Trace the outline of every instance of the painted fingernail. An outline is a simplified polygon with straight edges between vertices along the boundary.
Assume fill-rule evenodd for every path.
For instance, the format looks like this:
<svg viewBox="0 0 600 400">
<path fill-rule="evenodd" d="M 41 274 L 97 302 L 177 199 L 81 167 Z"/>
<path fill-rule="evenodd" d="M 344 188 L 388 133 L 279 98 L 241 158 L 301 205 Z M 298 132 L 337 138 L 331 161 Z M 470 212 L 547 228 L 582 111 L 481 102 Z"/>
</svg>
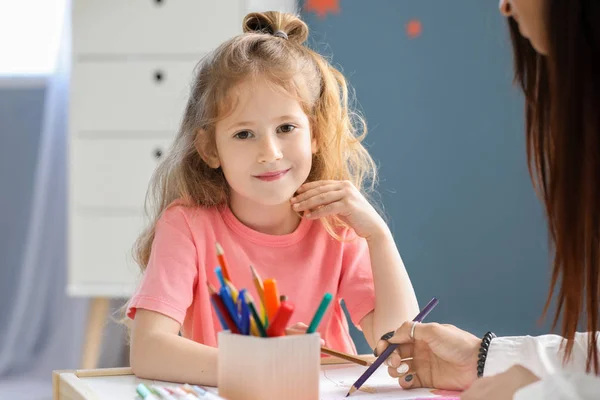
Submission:
<svg viewBox="0 0 600 400">
<path fill-rule="evenodd" d="M 405 374 L 409 371 L 409 367 L 408 364 L 403 363 L 397 368 L 397 372 L 400 374 Z"/>
<path fill-rule="evenodd" d="M 380 340 L 388 340 L 394 336 L 394 331 L 391 331 L 381 336 Z"/>
<path fill-rule="evenodd" d="M 378 357 L 378 354 L 376 349 L 374 349 L 373 354 L 375 357 Z"/>
<path fill-rule="evenodd" d="M 410 374 L 408 375 L 404 378 L 406 382 L 408 382 L 412 381 L 413 377 L 413 376 L 414 375 Z"/>
</svg>

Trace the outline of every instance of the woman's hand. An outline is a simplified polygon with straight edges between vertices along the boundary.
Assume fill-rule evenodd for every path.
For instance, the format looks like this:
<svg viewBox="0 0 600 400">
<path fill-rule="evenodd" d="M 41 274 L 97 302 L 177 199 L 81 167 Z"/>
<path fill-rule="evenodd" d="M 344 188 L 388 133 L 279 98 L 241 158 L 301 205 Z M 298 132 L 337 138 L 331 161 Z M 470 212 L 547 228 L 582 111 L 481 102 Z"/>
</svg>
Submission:
<svg viewBox="0 0 600 400">
<path fill-rule="evenodd" d="M 452 325 L 442 325 L 435 323 L 415 323 L 414 338 L 410 335 L 414 323 L 409 321 L 404 323 L 389 340 L 379 340 L 376 349 L 377 354 L 381 354 L 390 343 L 400 343 L 398 347 L 390 356 L 386 362 L 388 366 L 388 373 L 395 378 L 399 378 L 399 385 L 406 389 L 410 388 L 427 387 L 450 390 L 464 390 L 471 386 L 477 378 L 477 368 L 478 354 L 481 343 L 481 339 Z M 413 360 L 403 360 L 411 356 Z"/>
<path fill-rule="evenodd" d="M 293 209 L 298 212 L 305 212 L 304 217 L 311 219 L 316 219 L 328 216 L 337 216 L 354 230 L 358 236 L 368 239 L 374 235 L 387 232 L 387 226 L 384 221 L 374 208 L 352 183 L 348 181 L 340 181 L 328 180 L 326 181 L 317 181 L 306 183 L 297 190 L 296 196 L 291 199 Z"/>
<path fill-rule="evenodd" d="M 494 376 L 481 378 L 476 380 L 469 389 L 464 392 L 461 396 L 461 400 L 477 400 L 481 399 L 490 400 L 512 400 L 514 395 L 518 390 L 539 380 L 539 378 L 526 368 L 520 365 L 516 365 L 504 372 Z"/>
</svg>

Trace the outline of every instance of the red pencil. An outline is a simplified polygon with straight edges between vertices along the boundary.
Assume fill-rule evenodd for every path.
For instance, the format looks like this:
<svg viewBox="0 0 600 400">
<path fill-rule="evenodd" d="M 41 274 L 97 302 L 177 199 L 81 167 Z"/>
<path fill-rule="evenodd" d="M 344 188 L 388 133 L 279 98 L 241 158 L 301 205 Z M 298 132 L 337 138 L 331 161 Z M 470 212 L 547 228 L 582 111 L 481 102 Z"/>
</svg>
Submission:
<svg viewBox="0 0 600 400">
<path fill-rule="evenodd" d="M 235 322 L 233 320 L 223 301 L 219 295 L 216 291 L 214 287 L 207 282 L 207 284 L 213 304 L 217 309 L 218 312 L 222 317 L 229 329 L 233 333 L 240 333 Z"/>
<path fill-rule="evenodd" d="M 290 302 L 284 302 L 280 304 L 280 305 L 275 316 L 270 323 L 267 330 L 267 336 L 270 337 L 285 336 L 285 330 L 287 326 L 295 307 Z"/>
</svg>

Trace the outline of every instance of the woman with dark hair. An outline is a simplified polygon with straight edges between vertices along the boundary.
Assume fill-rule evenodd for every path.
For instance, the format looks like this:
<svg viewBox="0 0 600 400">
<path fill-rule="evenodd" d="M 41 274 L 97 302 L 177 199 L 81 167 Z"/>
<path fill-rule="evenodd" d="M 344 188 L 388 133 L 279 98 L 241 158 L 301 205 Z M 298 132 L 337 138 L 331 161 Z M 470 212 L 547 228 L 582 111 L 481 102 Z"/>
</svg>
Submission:
<svg viewBox="0 0 600 400">
<path fill-rule="evenodd" d="M 387 361 L 390 375 L 398 378 L 402 388 L 433 387 L 442 389 L 465 390 L 462 399 L 600 399 L 600 369 L 598 344 L 600 288 L 600 0 L 500 0 L 500 11 L 508 20 L 514 50 L 515 80 L 523 90 L 525 99 L 527 152 L 532 178 L 545 207 L 553 253 L 553 271 L 545 313 L 556 289 L 557 307 L 553 327 L 561 320 L 561 336 L 555 335 L 496 338 L 490 331 L 482 339 L 451 325 L 405 323 L 393 334 L 384 335 L 375 352 L 380 353 L 391 343 L 401 344 Z M 585 323 L 585 332 L 576 332 L 579 323 Z"/>
</svg>

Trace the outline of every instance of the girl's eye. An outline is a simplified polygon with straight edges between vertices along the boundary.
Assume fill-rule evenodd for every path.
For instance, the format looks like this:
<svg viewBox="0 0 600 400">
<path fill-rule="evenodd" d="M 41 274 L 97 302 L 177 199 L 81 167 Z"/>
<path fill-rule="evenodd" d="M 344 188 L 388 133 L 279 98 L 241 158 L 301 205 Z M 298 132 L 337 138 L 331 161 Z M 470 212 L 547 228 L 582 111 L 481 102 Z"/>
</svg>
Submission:
<svg viewBox="0 0 600 400">
<path fill-rule="evenodd" d="M 281 126 L 277 129 L 282 133 L 289 133 L 293 131 L 296 127 L 294 125 L 288 124 L 286 124 Z"/>
<path fill-rule="evenodd" d="M 242 131 L 235 134 L 234 137 L 238 139 L 247 139 L 251 137 L 252 135 L 252 133 L 248 131 Z"/>
</svg>

